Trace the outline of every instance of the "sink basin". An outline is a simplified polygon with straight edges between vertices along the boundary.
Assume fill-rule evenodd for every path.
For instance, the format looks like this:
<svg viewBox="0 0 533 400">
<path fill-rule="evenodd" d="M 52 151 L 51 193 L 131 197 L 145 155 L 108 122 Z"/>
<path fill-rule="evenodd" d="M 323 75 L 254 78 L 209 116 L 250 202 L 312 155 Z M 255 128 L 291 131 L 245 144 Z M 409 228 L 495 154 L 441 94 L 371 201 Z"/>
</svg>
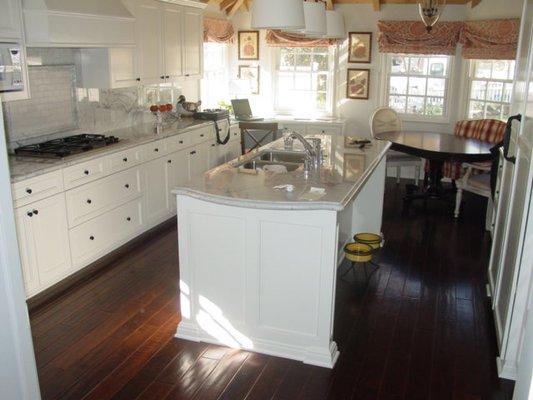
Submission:
<svg viewBox="0 0 533 400">
<path fill-rule="evenodd" d="M 303 164 L 299 163 L 281 162 L 269 161 L 258 159 L 253 159 L 237 166 L 240 168 L 255 170 L 258 168 L 262 169 L 264 166 L 271 165 L 282 165 L 286 167 L 288 172 L 294 171 L 299 168 Z"/>
<path fill-rule="evenodd" d="M 306 154 L 301 152 L 281 151 L 267 151 L 262 153 L 258 156 L 261 160 L 279 163 L 294 163 L 303 164 L 306 158 Z"/>
</svg>

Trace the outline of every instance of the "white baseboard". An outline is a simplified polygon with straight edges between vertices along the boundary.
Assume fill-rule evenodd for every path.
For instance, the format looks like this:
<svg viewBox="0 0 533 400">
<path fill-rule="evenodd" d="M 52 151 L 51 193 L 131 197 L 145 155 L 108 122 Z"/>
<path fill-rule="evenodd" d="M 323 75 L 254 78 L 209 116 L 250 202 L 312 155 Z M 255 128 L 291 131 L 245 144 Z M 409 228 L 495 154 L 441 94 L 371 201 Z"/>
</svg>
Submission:
<svg viewBox="0 0 533 400">
<path fill-rule="evenodd" d="M 504 360 L 499 357 L 497 357 L 496 361 L 497 363 L 498 375 L 500 378 L 507 379 L 515 381 L 517 377 L 517 368 L 515 363 L 506 363 L 505 360 Z"/>
</svg>

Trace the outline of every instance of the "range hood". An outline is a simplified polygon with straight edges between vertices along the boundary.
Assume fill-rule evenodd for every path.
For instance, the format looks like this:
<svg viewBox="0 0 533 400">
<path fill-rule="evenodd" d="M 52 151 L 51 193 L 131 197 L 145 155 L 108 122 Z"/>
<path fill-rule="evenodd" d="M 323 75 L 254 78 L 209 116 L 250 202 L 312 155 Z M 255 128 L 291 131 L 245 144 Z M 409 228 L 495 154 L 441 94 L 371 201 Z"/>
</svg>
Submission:
<svg viewBox="0 0 533 400">
<path fill-rule="evenodd" d="M 104 47 L 131 46 L 135 45 L 134 17 L 121 0 L 23 0 L 23 11 L 26 39 L 26 45 L 34 47 Z"/>
</svg>

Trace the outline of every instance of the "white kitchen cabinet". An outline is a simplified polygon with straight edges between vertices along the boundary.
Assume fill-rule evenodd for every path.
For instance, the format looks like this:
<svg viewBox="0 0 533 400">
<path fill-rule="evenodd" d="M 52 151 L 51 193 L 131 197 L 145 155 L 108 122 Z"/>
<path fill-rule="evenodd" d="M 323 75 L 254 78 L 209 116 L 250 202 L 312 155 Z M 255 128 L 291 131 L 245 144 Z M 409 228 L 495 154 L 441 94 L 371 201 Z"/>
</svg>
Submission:
<svg viewBox="0 0 533 400">
<path fill-rule="evenodd" d="M 144 176 L 145 190 L 144 194 L 145 202 L 145 217 L 148 224 L 153 224 L 163 221 L 170 213 L 170 204 L 168 184 L 168 176 L 167 157 L 162 157 L 149 162 L 144 165 Z"/>
<path fill-rule="evenodd" d="M 167 164 L 168 193 L 170 204 L 170 210 L 172 214 L 176 214 L 176 196 L 171 193 L 172 190 L 178 186 L 187 182 L 189 178 L 189 173 L 188 150 L 183 150 L 170 154 L 167 158 Z"/>
<path fill-rule="evenodd" d="M 161 8 L 159 2 L 150 0 L 138 0 L 137 6 L 135 10 L 136 15 L 138 64 L 139 74 L 140 81 L 145 84 L 157 83 L 161 83 L 164 78 L 163 65 L 163 50 L 161 26 Z"/>
<path fill-rule="evenodd" d="M 163 13 L 163 25 L 162 23 L 163 31 L 164 63 L 165 77 L 166 81 L 173 81 L 183 76 L 182 55 L 183 49 L 182 45 L 183 41 L 183 11 L 182 7 L 168 3 L 163 3 L 161 6 Z"/>
<path fill-rule="evenodd" d="M 16 41 L 20 42 L 22 39 L 21 5 L 21 0 L 0 0 L 0 41 Z"/>
<path fill-rule="evenodd" d="M 207 142 L 206 149 L 207 147 L 207 170 L 214 168 L 225 161 L 223 146 L 218 145 L 216 139 L 211 141 Z M 222 159 L 220 158 L 222 154 Z"/>
<path fill-rule="evenodd" d="M 71 266 L 65 196 L 64 192 L 16 209 L 16 219 L 23 272 L 26 285 L 27 294 L 31 296 L 37 289 L 41 290 L 57 282 L 69 273 Z"/>
<path fill-rule="evenodd" d="M 184 73 L 186 77 L 194 77 L 201 78 L 202 73 L 203 51 L 203 22 L 202 13 L 200 10 L 188 8 L 184 8 Z"/>
<path fill-rule="evenodd" d="M 85 48 L 80 50 L 81 63 L 81 83 L 83 87 L 90 88 L 110 89 L 130 87 L 137 85 L 138 74 L 136 68 L 136 55 L 135 48 L 131 47 L 123 47 L 121 48 Z"/>
<path fill-rule="evenodd" d="M 207 168 L 208 156 L 208 144 L 201 144 L 189 149 L 188 150 L 189 177 L 189 180 L 205 172 Z"/>
</svg>

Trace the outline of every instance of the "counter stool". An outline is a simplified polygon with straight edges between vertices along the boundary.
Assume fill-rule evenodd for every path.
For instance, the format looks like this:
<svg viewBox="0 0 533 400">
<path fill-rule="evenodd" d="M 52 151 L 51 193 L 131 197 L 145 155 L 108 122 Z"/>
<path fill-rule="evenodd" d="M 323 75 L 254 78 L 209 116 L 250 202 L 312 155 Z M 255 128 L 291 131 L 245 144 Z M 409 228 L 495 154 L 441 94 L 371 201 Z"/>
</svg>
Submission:
<svg viewBox="0 0 533 400">
<path fill-rule="evenodd" d="M 349 243 L 344 246 L 345 257 L 351 262 L 350 266 L 340 277 L 341 279 L 345 277 L 351 270 L 355 278 L 355 263 L 363 264 L 365 275 L 366 280 L 368 281 L 368 273 L 366 267 L 367 263 L 371 262 L 373 253 L 374 251 L 370 245 L 362 243 Z"/>
</svg>

